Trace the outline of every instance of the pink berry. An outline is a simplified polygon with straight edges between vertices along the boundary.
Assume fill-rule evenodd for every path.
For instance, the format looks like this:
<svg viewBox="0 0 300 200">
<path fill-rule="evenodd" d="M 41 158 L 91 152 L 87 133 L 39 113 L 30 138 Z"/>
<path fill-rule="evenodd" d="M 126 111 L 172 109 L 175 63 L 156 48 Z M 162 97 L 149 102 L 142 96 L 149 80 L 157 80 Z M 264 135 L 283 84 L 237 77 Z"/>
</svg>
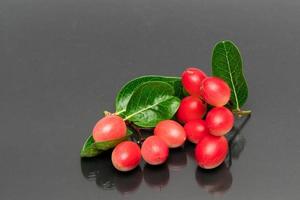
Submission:
<svg viewBox="0 0 300 200">
<path fill-rule="evenodd" d="M 229 102 L 231 92 L 230 88 L 226 82 L 219 78 L 215 77 L 209 77 L 205 79 L 202 81 L 201 94 L 204 100 L 209 104 L 213 106 L 219 107 L 223 106 Z"/>
<path fill-rule="evenodd" d="M 221 136 L 224 135 L 229 132 L 232 128 L 234 124 L 234 117 L 231 111 L 228 109 L 224 107 L 216 107 L 209 111 L 206 117 L 206 124 L 210 133 L 213 135 L 217 136 Z"/>
<path fill-rule="evenodd" d="M 117 170 L 122 171 L 129 171 L 137 167 L 139 164 L 141 160 L 141 152 L 139 146 L 135 143 L 131 141 L 126 141 L 122 142 L 115 147 L 112 153 L 112 161 L 113 165 Z"/>
<path fill-rule="evenodd" d="M 144 141 L 142 146 L 141 151 L 142 156 L 145 161 L 146 162 L 151 165 L 159 165 L 163 163 L 167 160 L 169 154 L 169 150 L 167 144 L 160 138 L 156 136 L 150 136 Z"/>
<path fill-rule="evenodd" d="M 179 108 L 177 112 L 177 118 L 180 122 L 185 123 L 186 123 L 189 121 L 200 119 L 202 119 L 203 116 L 206 112 L 206 105 L 202 100 L 197 97 L 191 96 L 190 96 L 183 98 L 180 104 Z"/>
<path fill-rule="evenodd" d="M 167 144 L 169 148 L 176 148 L 183 145 L 186 139 L 186 134 L 184 129 L 178 122 L 171 120 L 165 120 L 158 123 L 154 130 L 154 135 L 155 135 L 159 137 Z"/>
<path fill-rule="evenodd" d="M 217 167 L 222 164 L 226 157 L 228 152 L 228 143 L 225 137 L 223 136 L 219 137 L 211 135 L 206 137 L 203 140 L 198 143 L 195 149 L 195 158 L 198 164 L 201 168 L 208 169 L 212 169 Z"/>
<path fill-rule="evenodd" d="M 205 121 L 201 119 L 197 119 L 199 120 L 195 120 L 187 122 L 184 127 L 187 137 L 187 139 L 191 142 L 196 144 L 200 142 L 202 139 L 208 135 L 209 135 L 209 132 Z"/>
<path fill-rule="evenodd" d="M 202 81 L 206 78 L 206 74 L 204 72 L 197 68 L 191 67 L 192 68 L 187 68 L 182 74 L 182 83 L 184 87 L 189 94 L 193 96 L 200 97 L 200 90 L 202 83 Z"/>
<path fill-rule="evenodd" d="M 107 116 L 99 120 L 96 124 L 93 130 L 93 137 L 96 142 L 100 142 L 110 140 L 112 140 L 124 137 L 126 134 L 127 128 L 125 123 L 121 117 L 114 115 L 109 115 L 111 116 Z"/>
</svg>

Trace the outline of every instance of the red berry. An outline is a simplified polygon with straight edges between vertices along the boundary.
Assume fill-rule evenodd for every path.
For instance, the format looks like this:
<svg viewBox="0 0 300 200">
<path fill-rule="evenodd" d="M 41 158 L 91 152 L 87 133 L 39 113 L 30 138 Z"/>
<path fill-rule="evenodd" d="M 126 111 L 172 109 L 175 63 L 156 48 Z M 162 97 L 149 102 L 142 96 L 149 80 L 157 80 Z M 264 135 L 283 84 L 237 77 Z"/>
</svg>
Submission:
<svg viewBox="0 0 300 200">
<path fill-rule="evenodd" d="M 206 137 L 201 141 L 197 144 L 195 151 L 195 158 L 198 164 L 201 168 L 208 169 L 212 169 L 217 167 L 222 164 L 226 157 L 228 152 L 228 143 L 225 137 L 223 136 L 219 137 L 210 135 Z"/>
<path fill-rule="evenodd" d="M 231 91 L 230 88 L 226 82 L 219 78 L 215 77 L 209 77 L 205 79 L 202 81 L 201 94 L 205 101 L 206 102 L 211 105 L 218 107 L 225 106 L 223 105 L 227 104 L 230 98 Z"/>
<path fill-rule="evenodd" d="M 141 152 L 139 146 L 135 143 L 131 141 L 124 141 L 116 146 L 113 151 L 112 154 L 112 161 L 113 165 L 117 170 L 122 171 L 129 171 L 135 168 L 139 165 L 141 158 Z"/>
<path fill-rule="evenodd" d="M 196 97 L 192 96 L 188 96 L 183 99 L 182 100 L 180 104 L 179 108 L 177 112 L 177 118 L 180 122 L 185 123 L 189 121 L 195 120 L 198 119 L 202 119 L 202 118 L 206 111 L 206 104 L 200 99 Z"/>
<path fill-rule="evenodd" d="M 171 120 L 165 120 L 158 123 L 154 130 L 154 135 L 158 136 L 159 137 L 167 144 L 169 148 L 175 148 L 183 145 L 186 139 L 186 134 L 184 129 L 178 122 Z"/>
<path fill-rule="evenodd" d="M 213 109 L 209 111 L 206 117 L 206 124 L 209 131 L 212 135 L 219 136 L 225 135 L 227 133 L 232 129 L 234 122 L 234 117 L 231 111 L 228 109 L 224 107 L 216 107 L 218 108 L 213 108 Z"/>
<path fill-rule="evenodd" d="M 187 68 L 182 74 L 182 83 L 184 87 L 189 94 L 193 96 L 200 97 L 201 91 L 200 93 L 201 84 L 202 86 L 202 81 L 206 78 L 206 74 L 202 71 L 200 69 L 191 67 L 192 68 Z"/>
<path fill-rule="evenodd" d="M 100 142 L 110 140 L 117 139 L 125 136 L 127 130 L 126 125 L 122 118 L 118 116 L 114 115 L 110 115 L 103 118 L 97 122 L 93 130 L 93 137 L 96 142 Z"/>
<path fill-rule="evenodd" d="M 187 137 L 187 139 L 191 142 L 196 144 L 200 142 L 203 138 L 209 134 L 209 132 L 207 128 L 206 123 L 204 120 L 200 119 L 196 120 L 195 120 L 187 122 L 184 127 Z"/>
<path fill-rule="evenodd" d="M 144 141 L 141 150 L 142 156 L 145 161 L 149 164 L 154 165 L 158 165 L 163 163 L 167 160 L 169 152 L 169 150 L 167 144 L 160 138 L 156 136 L 150 136 Z"/>
</svg>

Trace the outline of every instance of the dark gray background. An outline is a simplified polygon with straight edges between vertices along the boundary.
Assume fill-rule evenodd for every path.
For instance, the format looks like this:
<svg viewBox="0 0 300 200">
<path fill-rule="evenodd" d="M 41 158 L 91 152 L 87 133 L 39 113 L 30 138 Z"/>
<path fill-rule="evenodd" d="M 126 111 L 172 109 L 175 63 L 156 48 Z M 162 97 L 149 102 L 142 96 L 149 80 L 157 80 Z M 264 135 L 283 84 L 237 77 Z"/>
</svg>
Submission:
<svg viewBox="0 0 300 200">
<path fill-rule="evenodd" d="M 300 135 L 299 131 L 300 97 L 299 77 L 300 53 L 300 0 L 255 0 L 247 1 L 231 0 L 227 1 L 201 0 L 72 0 L 0 0 L 0 153 L 0 199 L 6 200 L 29 199 L 142 199 L 224 199 L 299 199 L 300 183 Z M 250 94 L 246 107 L 253 110 L 253 116 L 242 131 L 246 144 L 239 158 L 234 160 L 230 170 L 232 181 L 227 189 L 219 189 L 213 194 L 208 182 L 204 188 L 197 183 L 195 176 L 196 166 L 189 156 L 180 169 L 169 167 L 169 180 L 167 184 L 160 183 L 161 187 L 149 187 L 144 180 L 135 190 L 128 192 L 118 189 L 104 190 L 93 181 L 87 180 L 82 173 L 86 164 L 80 161 L 79 152 L 84 140 L 90 132 L 94 124 L 102 115 L 103 110 L 114 110 L 113 102 L 116 94 L 122 85 L 132 78 L 146 74 L 179 75 L 186 66 L 197 65 L 210 74 L 211 52 L 214 44 L 221 39 L 231 39 L 240 47 L 244 60 L 245 72 L 249 85 Z M 126 185 L 127 177 L 118 177 L 115 184 Z M 97 173 L 101 173 L 101 167 Z"/>
</svg>

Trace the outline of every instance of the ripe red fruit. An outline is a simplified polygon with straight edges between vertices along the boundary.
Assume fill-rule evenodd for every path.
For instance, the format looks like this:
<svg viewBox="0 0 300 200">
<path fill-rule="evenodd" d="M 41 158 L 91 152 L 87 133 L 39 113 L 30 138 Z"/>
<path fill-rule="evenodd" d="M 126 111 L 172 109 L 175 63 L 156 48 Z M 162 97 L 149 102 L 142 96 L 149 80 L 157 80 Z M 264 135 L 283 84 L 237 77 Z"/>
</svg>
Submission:
<svg viewBox="0 0 300 200">
<path fill-rule="evenodd" d="M 187 137 L 187 139 L 191 142 L 196 144 L 200 142 L 202 139 L 208 135 L 209 135 L 209 132 L 205 121 L 201 119 L 197 119 L 199 120 L 195 120 L 187 122 L 184 127 Z"/>
<path fill-rule="evenodd" d="M 141 160 L 141 152 L 139 146 L 135 143 L 131 141 L 125 141 L 123 142 L 122 142 L 115 147 L 112 153 L 112 157 L 111 157 L 113 165 L 117 170 L 122 171 L 129 171 L 137 167 L 139 164 Z"/>
<path fill-rule="evenodd" d="M 177 118 L 180 122 L 185 123 L 189 121 L 195 120 L 198 119 L 202 119 L 202 118 L 206 111 L 206 104 L 200 99 L 196 97 L 192 96 L 188 96 L 188 97 L 183 98 L 178 109 L 177 114 Z"/>
<path fill-rule="evenodd" d="M 149 164 L 154 165 L 158 165 L 163 163 L 167 160 L 169 152 L 169 150 L 167 144 L 160 138 L 156 136 L 150 136 L 144 141 L 141 149 L 141 153 L 144 160 Z"/>
<path fill-rule="evenodd" d="M 192 68 L 187 68 L 182 74 L 182 83 L 184 87 L 189 94 L 193 96 L 200 97 L 201 93 L 200 90 L 202 83 L 203 80 L 207 77 L 205 73 L 202 71 L 200 69 L 191 67 Z"/>
<path fill-rule="evenodd" d="M 222 164 L 226 157 L 228 152 L 228 143 L 225 137 L 223 136 L 219 137 L 210 135 L 206 137 L 201 141 L 197 144 L 195 151 L 195 158 L 197 162 L 197 163 L 201 168 L 208 169 L 212 169 L 217 167 Z"/>
<path fill-rule="evenodd" d="M 206 102 L 211 105 L 218 107 L 224 106 L 229 101 L 231 92 L 230 88 L 226 82 L 219 78 L 215 77 L 209 77 L 205 79 L 202 81 L 201 94 L 205 101 Z"/>
<path fill-rule="evenodd" d="M 206 124 L 209 131 L 212 135 L 219 136 L 225 135 L 227 133 L 231 130 L 234 124 L 234 117 L 231 111 L 228 109 L 224 107 L 216 107 L 209 111 L 206 117 Z"/>
<path fill-rule="evenodd" d="M 186 134 L 184 129 L 178 122 L 171 120 L 165 120 L 158 123 L 154 130 L 154 135 L 158 136 L 159 137 L 167 144 L 169 148 L 175 148 L 183 145 L 186 139 Z"/>
<path fill-rule="evenodd" d="M 96 142 L 100 142 L 110 140 L 117 139 L 125 136 L 126 134 L 127 128 L 125 123 L 121 117 L 114 115 L 109 115 L 111 116 L 107 116 L 99 120 L 96 124 L 93 130 L 93 137 Z"/>
</svg>

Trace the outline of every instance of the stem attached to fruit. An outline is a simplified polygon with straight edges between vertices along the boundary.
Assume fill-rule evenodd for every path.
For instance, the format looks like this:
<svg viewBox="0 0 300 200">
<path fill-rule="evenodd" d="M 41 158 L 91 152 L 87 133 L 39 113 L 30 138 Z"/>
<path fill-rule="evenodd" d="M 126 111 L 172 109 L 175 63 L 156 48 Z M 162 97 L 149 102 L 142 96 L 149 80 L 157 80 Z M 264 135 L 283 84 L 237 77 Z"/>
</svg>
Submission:
<svg viewBox="0 0 300 200">
<path fill-rule="evenodd" d="M 252 111 L 250 110 L 235 110 L 231 111 L 235 114 L 236 114 L 240 117 L 247 116 L 251 115 Z"/>
<path fill-rule="evenodd" d="M 137 142 L 140 146 L 145 139 L 142 135 L 141 130 L 142 132 L 142 128 L 141 128 L 137 126 L 133 123 L 128 121 L 126 121 L 126 125 L 132 130 L 133 130 L 135 134 L 137 134 L 138 137 L 136 138 L 138 138 L 137 141 Z"/>
</svg>

